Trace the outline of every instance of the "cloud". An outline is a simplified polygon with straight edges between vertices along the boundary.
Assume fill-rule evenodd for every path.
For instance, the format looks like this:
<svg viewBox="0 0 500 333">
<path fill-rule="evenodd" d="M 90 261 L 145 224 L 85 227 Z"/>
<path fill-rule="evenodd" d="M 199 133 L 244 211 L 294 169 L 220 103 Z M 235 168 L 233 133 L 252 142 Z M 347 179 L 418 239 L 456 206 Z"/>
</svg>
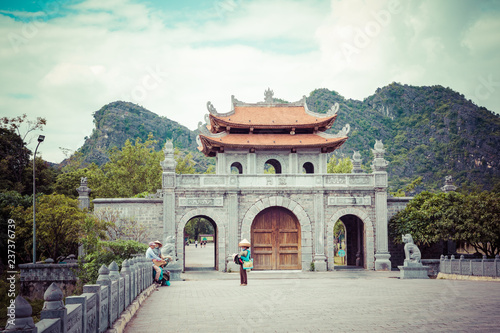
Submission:
<svg viewBox="0 0 500 333">
<path fill-rule="evenodd" d="M 15 11 L 0 11 L 0 35 L 8 37 L 0 40 L 0 61 L 2 68 L 0 83 L 0 107 L 9 117 L 28 112 L 31 118 L 47 117 L 46 140 L 41 148 L 45 159 L 58 162 L 64 157 L 58 146 L 76 150 L 92 130 L 92 113 L 105 104 L 117 100 L 128 100 L 194 129 L 206 112 L 205 104 L 210 99 L 220 112 L 229 111 L 231 94 L 242 100 L 252 102 L 263 100 L 263 91 L 268 87 L 273 88 L 276 96 L 293 102 L 316 88 L 327 87 L 349 98 L 361 99 L 373 93 L 376 89 L 393 81 L 417 85 L 439 84 L 453 88 L 479 104 L 499 112 L 500 99 L 495 81 L 500 83 L 498 29 L 498 5 L 478 6 L 469 2 L 433 1 L 303 1 L 271 1 L 223 0 L 205 4 L 189 2 L 173 8 L 173 2 L 154 6 L 131 1 L 109 1 L 87 0 L 67 6 L 57 6 L 34 13 Z"/>
</svg>

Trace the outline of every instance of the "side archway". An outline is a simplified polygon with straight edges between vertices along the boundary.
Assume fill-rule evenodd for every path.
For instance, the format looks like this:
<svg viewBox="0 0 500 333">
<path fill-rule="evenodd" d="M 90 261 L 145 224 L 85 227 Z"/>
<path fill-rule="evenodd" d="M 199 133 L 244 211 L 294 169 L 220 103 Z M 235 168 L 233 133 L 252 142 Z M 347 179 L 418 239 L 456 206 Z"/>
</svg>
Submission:
<svg viewBox="0 0 500 333">
<path fill-rule="evenodd" d="M 327 240 L 326 253 L 329 270 L 333 270 L 334 264 L 334 235 L 333 230 L 336 222 L 344 216 L 347 215 L 353 215 L 359 218 L 363 222 L 365 231 L 364 262 L 363 266 L 367 269 L 373 270 L 375 258 L 374 255 L 374 248 L 375 240 L 373 223 L 369 217 L 368 213 L 364 210 L 357 208 L 350 208 L 341 209 L 334 213 L 328 221 L 326 225 L 327 231 L 326 229 Z"/>
<path fill-rule="evenodd" d="M 251 229 L 253 221 L 260 212 L 270 207 L 282 207 L 287 209 L 293 213 L 297 219 L 300 225 L 301 237 L 301 264 L 302 270 L 307 270 L 310 262 L 312 262 L 312 233 L 311 222 L 303 207 L 297 202 L 282 196 L 273 196 L 271 197 L 263 198 L 257 201 L 248 209 L 243 218 L 241 229 L 241 239 L 245 238 L 250 240 L 251 243 Z"/>
<path fill-rule="evenodd" d="M 177 225 L 176 234 L 177 259 L 183 264 L 185 259 L 184 250 L 184 230 L 187 223 L 194 217 L 203 217 L 213 222 L 216 234 L 215 245 L 215 269 L 219 271 L 225 271 L 225 254 L 226 250 L 225 247 L 226 242 L 225 237 L 226 234 L 225 225 L 219 221 L 224 221 L 224 217 L 219 214 L 203 207 L 203 209 L 198 208 L 188 211 L 182 216 Z"/>
</svg>

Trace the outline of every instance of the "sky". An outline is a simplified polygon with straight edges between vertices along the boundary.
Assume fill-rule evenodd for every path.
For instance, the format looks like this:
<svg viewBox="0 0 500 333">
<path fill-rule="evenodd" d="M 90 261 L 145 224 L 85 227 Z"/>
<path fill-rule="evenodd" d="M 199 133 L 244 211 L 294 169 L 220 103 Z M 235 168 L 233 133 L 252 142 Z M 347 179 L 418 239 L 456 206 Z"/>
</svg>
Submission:
<svg viewBox="0 0 500 333">
<path fill-rule="evenodd" d="M 215 0 L 211 1 L 135 0 L 53 0 L 47 1 L 1 0 L 0 7 L 0 117 L 13 117 L 26 114 L 30 120 L 43 116 L 48 122 L 42 131 L 31 132 L 28 148 L 34 151 L 39 133 L 46 136 L 38 151 L 45 160 L 58 163 L 69 153 L 80 148 L 93 129 L 93 113 L 106 104 L 119 100 L 133 102 L 159 115 L 173 120 L 194 130 L 207 112 L 206 103 L 211 100 L 218 112 L 230 112 L 231 95 L 244 102 L 264 101 L 264 90 L 271 87 L 276 97 L 295 102 L 319 87 L 334 90 L 347 98 L 362 100 L 380 88 L 394 82 L 418 86 L 441 85 L 457 91 L 478 105 L 500 114 L 500 1 L 490 0 L 331 0 Z"/>
</svg>

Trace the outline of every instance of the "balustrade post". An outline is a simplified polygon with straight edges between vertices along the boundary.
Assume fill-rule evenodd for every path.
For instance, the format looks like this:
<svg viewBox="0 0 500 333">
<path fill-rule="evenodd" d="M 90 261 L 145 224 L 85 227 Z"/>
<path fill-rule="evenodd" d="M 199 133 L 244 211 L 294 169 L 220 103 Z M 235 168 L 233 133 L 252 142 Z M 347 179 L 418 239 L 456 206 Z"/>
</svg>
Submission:
<svg viewBox="0 0 500 333">
<path fill-rule="evenodd" d="M 131 302 L 131 299 L 130 276 L 129 261 L 130 260 L 126 259 L 122 262 L 122 270 L 121 268 L 120 274 L 124 279 L 125 288 L 124 289 L 124 305 L 125 309 Z"/>
<path fill-rule="evenodd" d="M 112 315 L 113 313 L 113 322 L 117 319 L 120 313 L 119 309 L 120 299 L 120 276 L 118 270 L 118 266 L 117 264 L 114 260 L 108 267 L 110 274 L 109 272 L 109 277 L 111 281 L 113 306 L 112 311 L 113 309 Z"/>
<path fill-rule="evenodd" d="M 67 309 L 63 302 L 63 294 L 61 289 L 53 282 L 49 287 L 44 294 L 44 304 L 40 316 L 41 319 L 60 319 L 60 332 L 66 332 L 68 327 L 67 316 Z"/>
<path fill-rule="evenodd" d="M 109 275 L 109 269 L 104 265 L 103 264 L 99 270 L 99 275 L 97 280 L 96 283 L 103 286 L 107 286 L 108 290 L 108 302 L 107 315 L 108 327 L 112 327 L 112 309 L 113 305 L 112 297 L 111 282 Z"/>
<path fill-rule="evenodd" d="M 34 323 L 32 316 L 32 308 L 30 304 L 19 294 L 15 299 L 7 308 L 7 323 L 5 327 L 5 332 L 28 333 L 37 333 L 37 328 Z"/>
</svg>

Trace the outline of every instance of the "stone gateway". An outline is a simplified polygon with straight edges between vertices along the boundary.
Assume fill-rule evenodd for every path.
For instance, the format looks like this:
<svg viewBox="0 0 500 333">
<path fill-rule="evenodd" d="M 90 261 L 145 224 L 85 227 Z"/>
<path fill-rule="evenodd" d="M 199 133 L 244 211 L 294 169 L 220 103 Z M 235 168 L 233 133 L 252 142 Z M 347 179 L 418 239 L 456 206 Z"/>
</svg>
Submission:
<svg viewBox="0 0 500 333">
<path fill-rule="evenodd" d="M 146 222 L 156 233 L 163 232 L 163 241 L 174 236 L 176 257 L 184 263 L 184 227 L 193 218 L 202 217 L 211 222 L 215 231 L 215 268 L 220 271 L 237 270 L 231 255 L 238 251 L 238 241 L 245 238 L 251 241 L 255 270 L 309 270 L 313 265 L 316 271 L 334 270 L 334 224 L 341 219 L 346 227 L 347 240 L 347 264 L 375 270 L 391 270 L 391 265 L 388 244 L 387 162 L 384 158 L 384 148 L 381 141 L 376 141 L 373 151 L 372 174 L 362 172 L 360 154 L 356 152 L 353 157 L 353 174 L 327 174 L 328 154 L 340 147 L 348 138 L 349 125 L 334 135 L 325 133 L 334 123 L 339 107 L 336 103 L 325 115 L 308 110 L 305 98 L 293 103 L 274 103 L 272 90 L 265 91 L 265 102 L 243 103 L 232 96 L 232 110 L 220 114 L 211 103 L 207 104 L 208 113 L 205 117 L 206 124 L 199 124 L 199 148 L 205 155 L 216 157 L 216 174 L 176 174 L 172 142 L 167 140 L 164 150 L 165 158 L 162 162 L 162 188 L 155 199 L 132 199 L 128 205 L 126 199 L 94 199 L 95 211 L 115 207 L 124 214 L 142 220 L 138 211 L 148 211 Z"/>
</svg>

